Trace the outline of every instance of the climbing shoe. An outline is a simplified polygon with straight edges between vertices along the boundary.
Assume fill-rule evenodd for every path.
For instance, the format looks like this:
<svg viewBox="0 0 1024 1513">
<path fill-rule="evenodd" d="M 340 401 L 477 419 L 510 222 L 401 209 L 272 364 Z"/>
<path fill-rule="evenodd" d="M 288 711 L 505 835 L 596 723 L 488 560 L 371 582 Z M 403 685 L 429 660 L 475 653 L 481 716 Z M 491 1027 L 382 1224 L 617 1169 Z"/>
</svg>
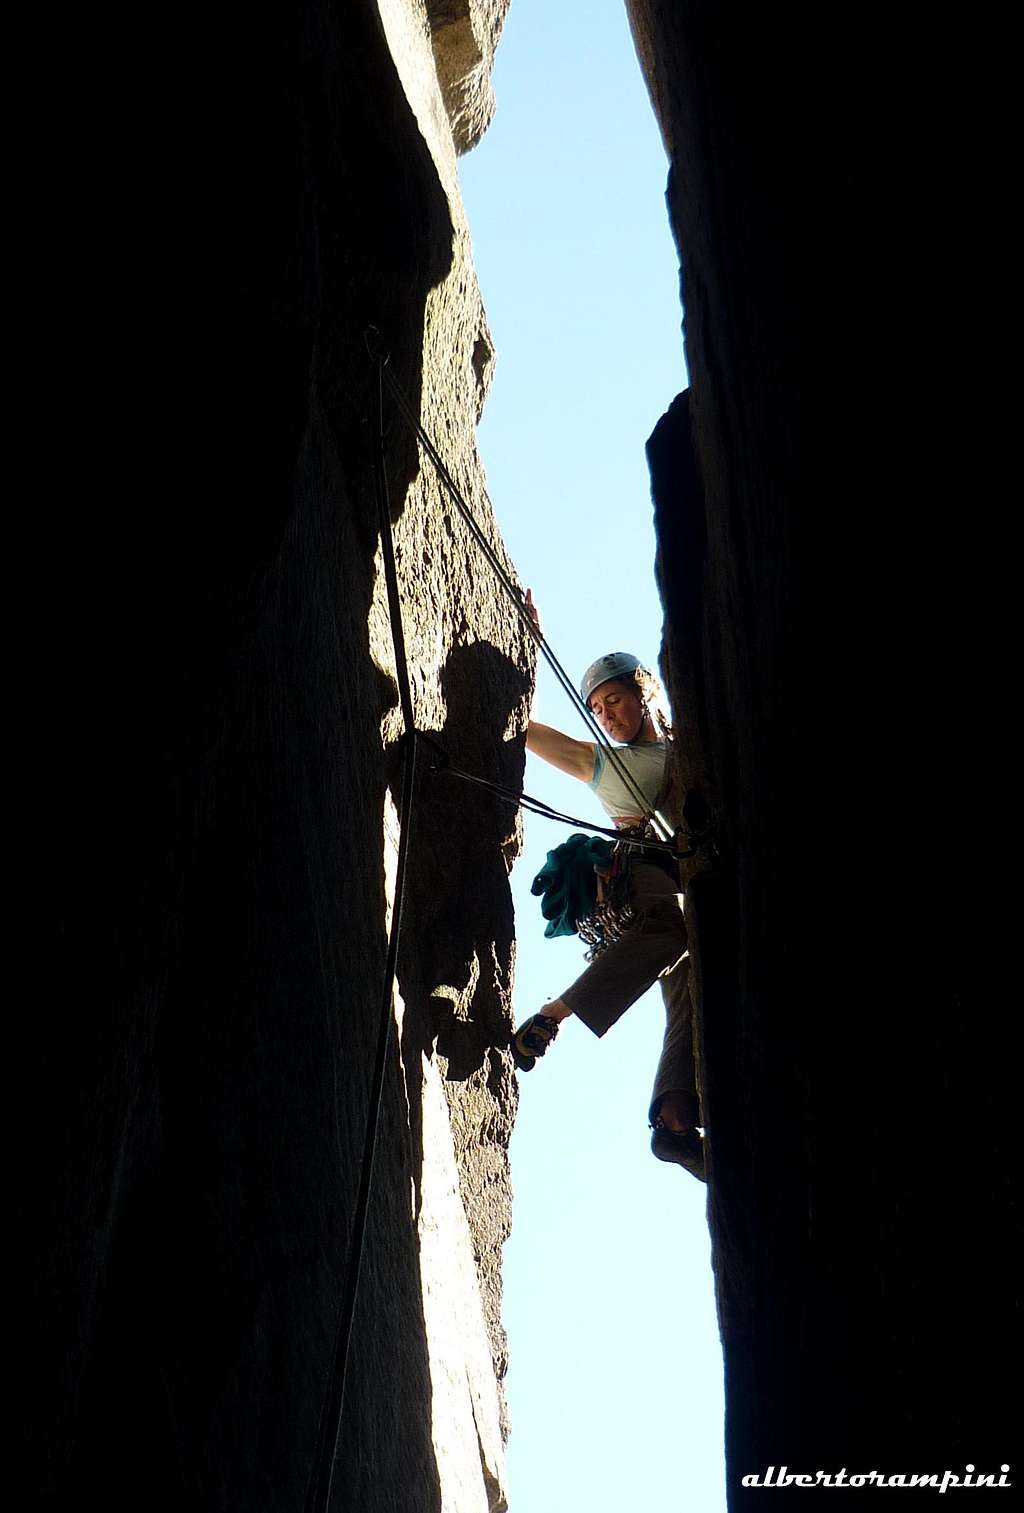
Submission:
<svg viewBox="0 0 1024 1513">
<path fill-rule="evenodd" d="M 526 1072 L 532 1069 L 537 1058 L 544 1054 L 548 1046 L 557 1036 L 559 1025 L 557 1020 L 539 1013 L 531 1016 L 517 1029 L 509 1044 L 515 1064 L 520 1071 Z"/>
<path fill-rule="evenodd" d="M 656 1125 L 653 1131 L 651 1142 L 652 1153 L 659 1159 L 681 1165 L 700 1181 L 706 1182 L 703 1138 L 695 1128 L 679 1133 Z"/>
</svg>

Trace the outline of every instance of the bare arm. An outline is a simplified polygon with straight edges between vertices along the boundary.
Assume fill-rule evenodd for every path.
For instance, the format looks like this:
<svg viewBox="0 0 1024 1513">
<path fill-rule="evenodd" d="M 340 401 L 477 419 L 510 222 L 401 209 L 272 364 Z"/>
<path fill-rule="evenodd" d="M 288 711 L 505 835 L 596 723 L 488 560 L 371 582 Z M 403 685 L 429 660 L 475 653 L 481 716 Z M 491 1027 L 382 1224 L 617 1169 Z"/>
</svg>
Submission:
<svg viewBox="0 0 1024 1513">
<path fill-rule="evenodd" d="M 575 778 L 588 783 L 592 780 L 595 761 L 596 748 L 594 743 L 578 741 L 549 726 L 530 719 L 528 725 L 526 739 L 526 748 L 560 770 Z M 542 634 L 539 612 L 532 598 L 532 589 L 527 588 L 525 594 L 525 607 L 539 635 Z"/>
<path fill-rule="evenodd" d="M 571 776 L 588 783 L 592 780 L 595 761 L 595 743 L 576 740 L 549 726 L 530 719 L 527 730 L 526 743 L 527 749 L 552 765 Z"/>
</svg>

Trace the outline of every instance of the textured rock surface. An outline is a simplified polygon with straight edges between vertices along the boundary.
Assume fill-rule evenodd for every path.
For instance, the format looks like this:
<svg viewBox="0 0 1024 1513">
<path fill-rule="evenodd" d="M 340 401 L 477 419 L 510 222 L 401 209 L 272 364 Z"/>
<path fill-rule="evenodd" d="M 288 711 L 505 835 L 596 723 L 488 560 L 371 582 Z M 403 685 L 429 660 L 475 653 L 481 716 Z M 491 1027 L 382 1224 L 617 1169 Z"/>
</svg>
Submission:
<svg viewBox="0 0 1024 1513">
<path fill-rule="evenodd" d="M 479 141 L 494 112 L 495 102 L 490 75 L 494 53 L 511 0 L 426 0 L 437 72 L 457 152 L 467 151 Z"/>
<path fill-rule="evenodd" d="M 64 217 L 98 229 L 81 247 L 75 276 L 87 290 L 60 338 L 93 355 L 51 472 L 54 508 L 69 560 L 54 656 L 75 648 L 75 674 L 39 743 L 52 754 L 53 855 L 65 859 L 50 914 L 61 949 L 53 1010 L 37 1022 L 26 1076 L 45 1118 L 30 1157 L 33 1363 L 31 1456 L 50 1504 L 92 1499 L 109 1508 L 289 1511 L 302 1508 L 324 1394 L 358 1176 L 394 874 L 401 732 L 382 579 L 373 473 L 377 389 L 362 337 L 371 321 L 389 346 L 392 370 L 440 445 L 485 528 L 495 532 L 472 436 L 493 361 L 455 179 L 455 151 L 486 123 L 487 69 L 503 8 L 466 10 L 480 52 L 471 87 L 453 65 L 439 82 L 426 9 L 412 0 L 310 4 L 257 15 L 215 5 L 198 35 L 177 19 L 164 25 L 141 92 L 93 58 L 89 89 L 107 103 L 68 131 L 69 176 L 53 193 Z M 490 1513 L 504 1506 L 500 1249 L 510 1221 L 506 1146 L 516 1099 L 507 1052 L 513 926 L 506 871 L 519 843 L 507 809 L 420 766 L 395 1015 L 335 1491 L 335 1508 Z M 388 457 L 398 566 L 417 717 L 465 765 L 518 781 L 531 660 L 514 615 L 402 425 L 388 417 Z M 115 156 L 101 150 L 107 125 L 132 119 Z M 462 91 L 454 140 L 442 91 Z"/>
<path fill-rule="evenodd" d="M 668 204 L 680 251 L 691 393 L 672 404 L 648 446 L 658 519 L 669 678 L 685 727 L 689 782 L 718 817 L 720 858 L 691 880 L 712 1164 L 709 1206 L 727 1382 L 727 1448 L 732 1506 L 788 1495 L 742 1489 L 740 1476 L 787 1463 L 792 1470 L 995 1471 L 1012 1457 L 1015 1432 L 1000 1362 L 1019 1310 L 1013 1215 L 1012 1075 L 1005 1063 L 1005 1002 L 1012 969 L 1002 943 L 1003 839 L 975 823 L 974 771 L 997 797 L 1005 734 L 999 730 L 1009 603 L 986 529 L 953 525 L 996 485 L 976 436 L 994 434 L 971 382 L 950 390 L 948 375 L 998 372 L 986 335 L 999 329 L 1000 237 L 985 220 L 998 195 L 999 90 L 981 37 L 922 29 L 887 12 L 808 27 L 807 9 L 628 0 L 637 46 L 671 161 Z M 938 80 L 989 80 L 953 110 Z M 935 316 L 953 297 L 967 313 L 954 330 Z"/>
</svg>

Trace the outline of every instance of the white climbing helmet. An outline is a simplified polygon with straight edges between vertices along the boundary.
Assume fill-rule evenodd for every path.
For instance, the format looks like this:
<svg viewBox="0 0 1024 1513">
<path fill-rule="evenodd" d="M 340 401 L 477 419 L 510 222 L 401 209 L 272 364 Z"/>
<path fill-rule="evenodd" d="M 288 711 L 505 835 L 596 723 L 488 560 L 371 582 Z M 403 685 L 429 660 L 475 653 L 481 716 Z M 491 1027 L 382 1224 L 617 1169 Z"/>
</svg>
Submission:
<svg viewBox="0 0 1024 1513">
<path fill-rule="evenodd" d="M 590 697 L 596 688 L 605 682 L 631 675 L 642 667 L 638 658 L 632 654 L 623 652 L 613 652 L 599 658 L 588 667 L 580 686 L 580 693 L 584 703 L 588 703 Z"/>
</svg>

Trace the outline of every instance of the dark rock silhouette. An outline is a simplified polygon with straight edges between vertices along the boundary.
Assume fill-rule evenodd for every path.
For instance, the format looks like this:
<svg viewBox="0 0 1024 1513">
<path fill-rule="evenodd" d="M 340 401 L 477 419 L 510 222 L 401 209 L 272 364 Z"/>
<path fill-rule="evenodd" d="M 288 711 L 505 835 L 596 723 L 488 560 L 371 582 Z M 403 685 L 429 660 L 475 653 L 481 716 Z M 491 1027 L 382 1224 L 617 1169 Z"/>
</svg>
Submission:
<svg viewBox="0 0 1024 1513">
<path fill-rule="evenodd" d="M 25 1090 L 25 1203 L 16 1213 L 29 1271 L 25 1450 L 35 1505 L 273 1513 L 302 1507 L 316 1444 L 353 1209 L 385 952 L 401 726 L 379 569 L 374 475 L 377 387 L 363 333 L 377 326 L 395 376 L 492 532 L 471 435 L 494 364 L 453 169 L 493 108 L 486 72 L 505 6 L 490 0 L 412 6 L 311 1 L 262 13 L 215 5 L 196 15 L 49 21 L 31 116 L 38 186 L 17 217 L 36 262 L 17 294 L 32 327 L 18 456 L 29 459 L 37 541 L 23 557 L 40 671 L 22 717 L 40 788 L 28 811 L 44 869 L 44 935 L 11 1079 Z M 1013 1455 L 1005 1360 L 1018 1292 L 1011 1224 L 1014 1006 L 1009 994 L 1004 753 L 1017 750 L 994 717 L 1010 704 L 1007 486 L 995 469 L 1005 246 L 991 208 L 1007 202 L 998 46 L 964 26 L 885 13 L 808 20 L 809 9 L 628 0 L 638 46 L 671 159 L 669 205 L 682 256 L 691 385 L 651 438 L 669 678 L 681 723 L 689 815 L 714 818 L 716 847 L 690 877 L 711 1161 L 710 1213 L 727 1375 L 730 1498 L 743 1503 L 742 1475 L 768 1468 L 992 1469 Z M 508 1223 L 507 1139 L 515 1098 L 506 1054 L 511 928 L 506 872 L 517 842 L 501 804 L 421 773 L 406 929 L 334 1506 L 362 1512 L 502 1508 L 498 1252 Z M 418 721 L 468 767 L 518 783 L 530 644 L 480 566 L 472 544 L 393 412 L 387 418 L 391 506 Z"/>
<path fill-rule="evenodd" d="M 91 40 L 61 102 L 69 121 L 49 189 L 61 220 L 52 237 L 75 240 L 73 314 L 47 337 L 79 365 L 60 446 L 49 446 L 48 509 L 68 569 L 57 587 L 48 707 L 38 728 L 47 795 L 52 1008 L 32 1017 L 26 1075 L 36 1107 L 25 1219 L 33 1276 L 29 1459 L 43 1506 L 294 1512 L 303 1506 L 324 1396 L 356 1191 L 385 955 L 399 717 L 380 571 L 374 477 L 377 383 L 362 337 L 375 324 L 411 404 L 436 431 L 485 528 L 494 531 L 472 441 L 490 350 L 452 170 L 454 154 L 429 39 L 402 7 L 338 6 L 310 3 L 255 15 L 222 7 L 139 27 L 135 60 L 146 87 Z M 431 1046 L 404 1063 L 396 1033 L 389 1062 L 333 1507 L 359 1510 L 501 1506 L 501 1341 L 493 1254 L 477 1268 L 456 1172 L 472 1160 L 453 1132 Z M 508 605 L 498 605 L 466 532 L 389 412 L 390 494 L 419 719 L 442 726 L 441 674 L 454 646 L 484 640 L 525 670 L 531 655 Z M 473 1090 L 497 1247 L 508 1223 L 506 1140 L 514 1098 L 507 1054 L 510 912 L 502 838 L 493 826 L 446 882 L 494 923 L 474 1012 L 488 1029 Z M 508 672 L 478 667 L 480 736 L 499 748 L 511 714 Z M 409 1106 L 431 1126 L 426 1158 L 415 1146 Z M 411 882 L 408 954 L 416 952 L 417 882 Z M 459 1325 L 445 1337 L 436 1314 L 442 1304 Z"/>
<path fill-rule="evenodd" d="M 991 57 L 978 36 L 950 35 L 889 14 L 807 29 L 810 10 L 628 0 L 637 46 L 671 160 L 668 205 L 680 252 L 691 390 L 673 403 L 649 442 L 666 618 L 665 664 L 684 735 L 685 782 L 716 818 L 718 853 L 690 879 L 711 1152 L 710 1216 L 726 1369 L 730 1506 L 784 1499 L 786 1491 L 744 1490 L 742 1476 L 785 1463 L 794 1471 L 993 1472 L 1012 1459 L 1017 1436 L 1002 1361 L 1019 1310 L 1014 1221 L 1013 1071 L 1007 1055 L 1009 961 L 997 922 L 1007 859 L 1001 826 L 980 822 L 975 773 L 998 808 L 1007 606 L 987 529 L 967 524 L 992 481 L 973 438 L 979 413 L 969 374 L 998 372 L 996 350 L 974 336 L 999 297 L 998 261 L 987 265 L 985 222 L 950 221 L 951 182 L 969 161 L 976 180 L 963 205 L 978 206 L 998 177 L 998 85 L 968 95 L 951 114 L 940 79 L 990 78 Z M 960 300 L 975 331 L 953 330 L 936 312 Z M 873 1506 L 879 1490 L 819 1493 Z"/>
</svg>

